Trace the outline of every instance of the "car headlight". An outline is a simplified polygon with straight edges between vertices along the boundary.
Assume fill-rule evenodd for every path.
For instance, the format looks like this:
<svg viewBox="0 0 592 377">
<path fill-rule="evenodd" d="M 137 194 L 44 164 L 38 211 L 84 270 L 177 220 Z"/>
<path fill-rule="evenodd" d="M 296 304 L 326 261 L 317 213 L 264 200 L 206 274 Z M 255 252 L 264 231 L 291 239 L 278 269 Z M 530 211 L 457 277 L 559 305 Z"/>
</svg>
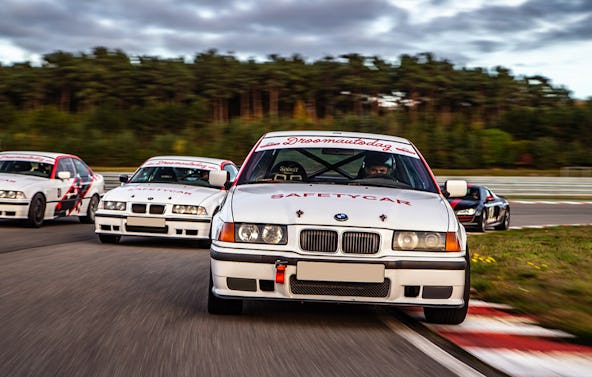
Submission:
<svg viewBox="0 0 592 377">
<path fill-rule="evenodd" d="M 16 191 L 0 190 L 0 198 L 13 199 L 25 199 L 26 197 L 24 193 L 20 191 Z"/>
<path fill-rule="evenodd" d="M 475 208 L 466 208 L 468 209 L 464 209 L 456 211 L 456 214 L 459 215 L 474 215 L 475 213 Z"/>
<path fill-rule="evenodd" d="M 126 202 L 118 201 L 101 201 L 99 207 L 99 208 L 107 210 L 113 210 L 122 211 L 126 209 Z"/>
<path fill-rule="evenodd" d="M 202 216 L 208 214 L 206 208 L 201 206 L 189 205 L 174 205 L 172 211 L 173 213 L 178 214 L 198 215 Z"/>
<path fill-rule="evenodd" d="M 460 244 L 455 232 L 436 232 L 414 231 L 396 231 L 394 234 L 392 246 L 394 250 L 409 251 L 460 251 Z"/>
<path fill-rule="evenodd" d="M 232 224 L 234 228 L 234 240 L 231 240 L 228 235 L 220 239 L 222 240 L 232 242 L 253 243 L 283 245 L 287 244 L 287 227 L 283 225 L 263 224 L 238 223 L 236 224 Z"/>
</svg>

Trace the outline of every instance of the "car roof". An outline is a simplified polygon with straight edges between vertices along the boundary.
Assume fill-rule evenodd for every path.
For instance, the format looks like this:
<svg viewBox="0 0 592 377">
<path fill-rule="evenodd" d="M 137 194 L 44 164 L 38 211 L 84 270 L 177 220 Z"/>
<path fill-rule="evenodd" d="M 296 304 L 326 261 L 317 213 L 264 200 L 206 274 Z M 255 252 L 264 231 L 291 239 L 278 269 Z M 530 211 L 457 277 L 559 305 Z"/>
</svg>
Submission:
<svg viewBox="0 0 592 377">
<path fill-rule="evenodd" d="M 313 130 L 309 131 L 303 130 L 297 131 L 275 131 L 264 134 L 262 138 L 276 137 L 297 136 L 322 137 L 339 137 L 362 138 L 378 139 L 388 141 L 390 141 L 407 144 L 411 144 L 410 140 L 400 137 L 381 134 L 340 131 L 325 131 Z"/>
</svg>

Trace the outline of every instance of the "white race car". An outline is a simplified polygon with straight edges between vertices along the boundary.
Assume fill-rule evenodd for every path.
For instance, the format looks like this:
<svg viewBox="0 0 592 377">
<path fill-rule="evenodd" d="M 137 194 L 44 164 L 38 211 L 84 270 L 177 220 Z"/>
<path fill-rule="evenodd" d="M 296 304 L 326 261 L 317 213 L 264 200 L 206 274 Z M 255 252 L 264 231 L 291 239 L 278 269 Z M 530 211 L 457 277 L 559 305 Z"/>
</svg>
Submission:
<svg viewBox="0 0 592 377">
<path fill-rule="evenodd" d="M 121 236 L 145 236 L 178 238 L 202 240 L 209 244 L 211 217 L 220 205 L 227 192 L 221 188 L 225 182 L 234 180 L 238 172 L 236 165 L 229 160 L 184 156 L 159 156 L 148 159 L 129 179 L 125 174 L 119 178 L 123 185 L 107 192 L 99 204 L 99 208 L 96 214 L 95 230 L 102 243 L 116 243 L 120 241 Z"/>
<path fill-rule="evenodd" d="M 438 185 L 429 167 L 414 145 L 406 139 L 382 135 L 345 132 L 295 131 L 268 133 L 259 140 L 246 159 L 222 206 L 212 220 L 211 266 L 208 311 L 215 314 L 239 314 L 244 300 L 256 299 L 349 302 L 423 307 L 426 319 L 432 322 L 456 324 L 464 320 L 468 307 L 470 280 L 470 266 L 466 234 Z M 445 186 L 448 195 L 460 195 L 466 192 L 466 181 L 448 181 Z"/>
<path fill-rule="evenodd" d="M 104 192 L 104 180 L 102 176 L 93 172 L 79 157 L 69 154 L 29 151 L 9 151 L 0 153 L 0 219 L 24 219 L 29 226 L 40 227 L 45 220 L 66 216 L 78 216 L 81 222 L 92 223 L 95 218 L 95 213 L 101 196 Z"/>
</svg>

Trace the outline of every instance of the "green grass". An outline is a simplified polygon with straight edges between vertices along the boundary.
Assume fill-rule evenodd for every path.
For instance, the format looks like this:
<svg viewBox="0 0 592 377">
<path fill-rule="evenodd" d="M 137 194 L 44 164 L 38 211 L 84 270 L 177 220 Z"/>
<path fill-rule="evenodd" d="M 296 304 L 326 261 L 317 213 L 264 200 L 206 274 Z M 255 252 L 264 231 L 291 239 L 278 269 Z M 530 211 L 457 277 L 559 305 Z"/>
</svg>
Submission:
<svg viewBox="0 0 592 377">
<path fill-rule="evenodd" d="M 471 273 L 473 293 L 472 297 L 492 302 L 508 304 L 524 314 L 533 315 L 541 325 L 551 328 L 563 330 L 578 337 L 578 341 L 592 344 L 592 227 L 558 227 L 539 229 L 510 230 L 503 232 L 490 232 L 482 235 L 469 237 L 469 244 L 472 262 Z"/>
</svg>

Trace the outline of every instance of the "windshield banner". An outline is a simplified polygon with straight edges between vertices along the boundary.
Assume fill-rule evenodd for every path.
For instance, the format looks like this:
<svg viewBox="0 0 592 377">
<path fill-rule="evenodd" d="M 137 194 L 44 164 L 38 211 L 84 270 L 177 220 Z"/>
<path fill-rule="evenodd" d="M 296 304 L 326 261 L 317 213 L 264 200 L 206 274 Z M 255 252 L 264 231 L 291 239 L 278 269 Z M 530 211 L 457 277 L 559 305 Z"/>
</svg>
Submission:
<svg viewBox="0 0 592 377">
<path fill-rule="evenodd" d="M 417 154 L 410 145 L 396 142 L 377 139 L 348 137 L 340 137 L 322 136 L 318 137 L 302 136 L 290 136 L 286 137 L 272 137 L 264 139 L 258 146 L 256 152 L 272 149 L 299 148 L 333 148 L 356 149 L 393 153 L 419 158 Z"/>
<path fill-rule="evenodd" d="M 142 167 L 152 167 L 165 166 L 170 167 L 191 168 L 207 170 L 221 170 L 219 166 L 215 164 L 208 163 L 200 161 L 177 160 L 169 159 L 164 160 L 150 160 L 145 163 Z"/>
<path fill-rule="evenodd" d="M 0 154 L 0 161 L 7 161 L 5 160 L 14 161 L 28 161 L 44 163 L 50 164 L 54 164 L 55 160 L 52 158 L 37 155 L 23 154 Z"/>
</svg>

